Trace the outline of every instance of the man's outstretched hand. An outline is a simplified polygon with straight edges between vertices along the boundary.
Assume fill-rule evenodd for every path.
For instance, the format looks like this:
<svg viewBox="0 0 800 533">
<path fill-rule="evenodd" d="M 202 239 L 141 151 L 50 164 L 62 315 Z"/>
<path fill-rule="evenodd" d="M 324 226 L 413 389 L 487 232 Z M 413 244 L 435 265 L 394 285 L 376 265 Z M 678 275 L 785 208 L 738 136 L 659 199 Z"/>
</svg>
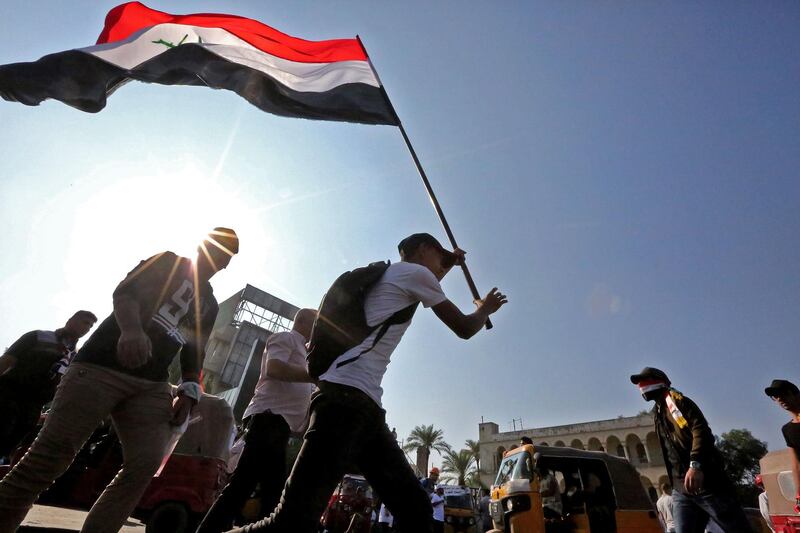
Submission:
<svg viewBox="0 0 800 533">
<path fill-rule="evenodd" d="M 483 311 L 488 315 L 490 315 L 497 311 L 501 307 L 508 302 L 507 296 L 503 294 L 494 286 L 483 299 L 474 301 L 479 310 Z"/>
</svg>

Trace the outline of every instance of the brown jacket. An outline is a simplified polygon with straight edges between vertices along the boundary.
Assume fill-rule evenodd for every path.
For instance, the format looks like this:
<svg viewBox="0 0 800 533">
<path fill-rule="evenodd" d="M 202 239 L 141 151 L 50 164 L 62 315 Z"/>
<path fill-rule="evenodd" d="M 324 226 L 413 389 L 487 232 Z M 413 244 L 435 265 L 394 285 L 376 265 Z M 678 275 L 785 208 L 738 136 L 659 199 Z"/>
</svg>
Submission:
<svg viewBox="0 0 800 533">
<path fill-rule="evenodd" d="M 654 411 L 654 420 L 657 434 L 660 441 L 667 469 L 674 486 L 678 487 L 683 484 L 677 482 L 684 477 L 691 461 L 699 461 L 706 478 L 706 485 L 727 480 L 722 457 L 715 445 L 715 438 L 700 408 L 690 399 L 675 389 L 670 389 L 669 393 L 682 416 L 682 420 L 676 418 L 670 411 L 665 399 L 657 401 Z"/>
</svg>

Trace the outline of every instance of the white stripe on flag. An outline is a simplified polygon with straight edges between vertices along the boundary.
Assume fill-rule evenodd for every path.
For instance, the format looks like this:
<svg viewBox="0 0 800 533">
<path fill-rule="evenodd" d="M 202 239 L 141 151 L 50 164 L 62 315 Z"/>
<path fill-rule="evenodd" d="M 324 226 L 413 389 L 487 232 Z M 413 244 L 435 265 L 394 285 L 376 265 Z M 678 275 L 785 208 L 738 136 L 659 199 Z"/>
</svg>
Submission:
<svg viewBox="0 0 800 533">
<path fill-rule="evenodd" d="M 324 92 L 347 83 L 362 83 L 376 87 L 380 86 L 367 61 L 350 60 L 327 63 L 303 63 L 280 58 L 262 51 L 224 29 L 167 23 L 156 25 L 136 32 L 124 40 L 77 49 L 125 69 L 131 69 L 168 50 L 170 44 L 189 43 L 199 45 L 229 61 L 261 71 L 293 90 L 304 92 Z"/>
</svg>

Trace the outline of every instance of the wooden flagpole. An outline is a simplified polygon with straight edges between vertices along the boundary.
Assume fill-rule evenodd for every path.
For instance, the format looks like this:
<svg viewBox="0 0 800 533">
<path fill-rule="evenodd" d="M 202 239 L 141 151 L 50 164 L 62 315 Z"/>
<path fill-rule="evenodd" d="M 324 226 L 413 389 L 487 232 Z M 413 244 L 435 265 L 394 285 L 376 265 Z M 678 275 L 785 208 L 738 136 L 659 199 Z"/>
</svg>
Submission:
<svg viewBox="0 0 800 533">
<path fill-rule="evenodd" d="M 428 194 L 430 200 L 453 248 L 458 248 L 456 240 L 444 214 L 440 204 L 433 190 L 429 180 L 400 119 L 395 110 L 381 81 L 365 47 L 359 36 L 356 36 L 357 39 L 380 86 L 381 91 L 392 112 L 397 120 L 397 124 L 407 147 L 410 153 Z M 468 269 L 465 260 L 460 265 L 474 299 L 479 300 L 481 297 L 476 285 Z M 488 317 L 485 324 L 486 329 L 490 329 L 494 326 Z"/>
</svg>

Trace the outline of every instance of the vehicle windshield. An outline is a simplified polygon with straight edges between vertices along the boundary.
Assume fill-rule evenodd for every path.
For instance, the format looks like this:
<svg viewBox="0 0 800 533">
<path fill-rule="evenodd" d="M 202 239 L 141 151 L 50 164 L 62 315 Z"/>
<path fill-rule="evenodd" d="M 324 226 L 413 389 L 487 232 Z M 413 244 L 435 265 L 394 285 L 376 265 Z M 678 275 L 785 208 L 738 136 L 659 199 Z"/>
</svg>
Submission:
<svg viewBox="0 0 800 533">
<path fill-rule="evenodd" d="M 503 459 L 494 485 L 501 485 L 510 480 L 519 479 L 526 479 L 530 480 L 532 476 L 532 462 L 530 454 L 526 452 L 511 454 Z"/>
<path fill-rule="evenodd" d="M 469 494 L 452 494 L 450 495 L 445 495 L 445 506 L 449 508 L 462 509 L 471 509 L 472 505 L 471 498 Z"/>
<path fill-rule="evenodd" d="M 339 496 L 352 497 L 359 495 L 359 494 L 369 499 L 372 499 L 372 492 L 371 488 L 366 480 L 354 478 L 346 478 L 336 490 L 335 493 L 339 495 Z"/>
</svg>

